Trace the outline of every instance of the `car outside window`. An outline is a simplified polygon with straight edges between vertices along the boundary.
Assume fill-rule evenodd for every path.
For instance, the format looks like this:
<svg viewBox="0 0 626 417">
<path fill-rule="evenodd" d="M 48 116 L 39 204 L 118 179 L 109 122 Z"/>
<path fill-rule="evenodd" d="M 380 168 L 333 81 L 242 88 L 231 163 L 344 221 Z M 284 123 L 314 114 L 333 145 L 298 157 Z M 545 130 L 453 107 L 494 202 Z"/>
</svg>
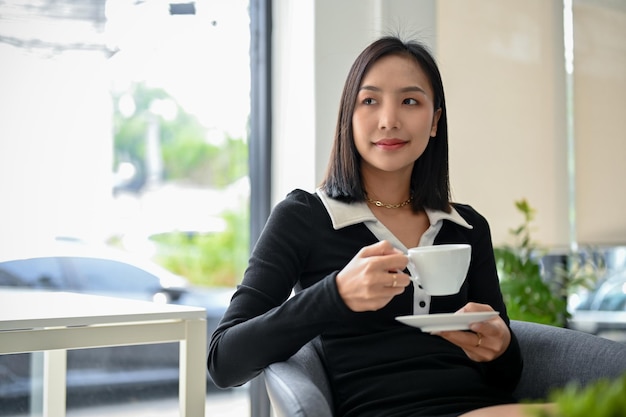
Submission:
<svg viewBox="0 0 626 417">
<path fill-rule="evenodd" d="M 597 310 L 604 311 L 626 311 L 626 295 L 620 287 L 614 287 L 611 292 L 605 295 L 602 299 L 600 304 Z"/>
<path fill-rule="evenodd" d="M 74 257 L 71 261 L 77 280 L 82 291 L 89 292 L 98 292 L 128 294 L 132 293 L 153 294 L 161 290 L 160 282 L 157 277 L 133 265 L 109 259 L 86 258 Z"/>
<path fill-rule="evenodd" d="M 41 258 L 13 260 L 0 263 L 0 286 L 9 287 L 20 287 L 36 289 L 43 289 L 62 290 L 66 289 L 66 283 L 61 265 L 55 257 L 43 257 Z"/>
</svg>

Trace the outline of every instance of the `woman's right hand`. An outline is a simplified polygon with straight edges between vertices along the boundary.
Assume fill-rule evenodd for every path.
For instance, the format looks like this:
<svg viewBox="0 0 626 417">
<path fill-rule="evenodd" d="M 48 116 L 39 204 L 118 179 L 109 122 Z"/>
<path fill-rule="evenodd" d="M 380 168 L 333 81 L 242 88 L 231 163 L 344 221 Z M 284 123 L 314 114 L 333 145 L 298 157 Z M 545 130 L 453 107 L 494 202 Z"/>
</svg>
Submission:
<svg viewBox="0 0 626 417">
<path fill-rule="evenodd" d="M 339 293 L 346 305 L 353 311 L 358 312 L 379 310 L 389 303 L 393 297 L 402 293 L 410 283 L 410 276 L 402 272 L 406 268 L 408 260 L 401 250 L 396 249 L 387 241 L 381 241 L 375 244 L 362 248 L 348 264 L 337 274 L 336 281 Z"/>
</svg>

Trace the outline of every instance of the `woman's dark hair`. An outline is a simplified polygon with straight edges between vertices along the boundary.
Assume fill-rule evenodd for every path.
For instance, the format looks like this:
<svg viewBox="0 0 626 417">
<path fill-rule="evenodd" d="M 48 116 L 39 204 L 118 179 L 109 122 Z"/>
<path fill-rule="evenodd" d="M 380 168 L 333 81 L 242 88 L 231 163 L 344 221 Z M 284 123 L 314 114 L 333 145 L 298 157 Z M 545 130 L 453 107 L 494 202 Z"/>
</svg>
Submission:
<svg viewBox="0 0 626 417">
<path fill-rule="evenodd" d="M 365 201 L 366 197 L 360 170 L 361 158 L 355 146 L 352 125 L 352 119 L 358 93 L 363 77 L 372 65 L 382 57 L 394 54 L 413 58 L 424 72 L 430 82 L 434 97 L 434 110 L 441 109 L 435 137 L 431 137 L 424 152 L 415 162 L 411 178 L 412 208 L 415 212 L 428 208 L 450 212 L 450 195 L 448 157 L 448 138 L 445 99 L 441 76 L 434 58 L 425 46 L 415 41 L 403 41 L 396 37 L 388 36 L 379 39 L 371 44 L 357 57 L 348 74 L 341 98 L 334 142 L 325 178 L 320 186 L 330 197 L 348 202 Z"/>
</svg>

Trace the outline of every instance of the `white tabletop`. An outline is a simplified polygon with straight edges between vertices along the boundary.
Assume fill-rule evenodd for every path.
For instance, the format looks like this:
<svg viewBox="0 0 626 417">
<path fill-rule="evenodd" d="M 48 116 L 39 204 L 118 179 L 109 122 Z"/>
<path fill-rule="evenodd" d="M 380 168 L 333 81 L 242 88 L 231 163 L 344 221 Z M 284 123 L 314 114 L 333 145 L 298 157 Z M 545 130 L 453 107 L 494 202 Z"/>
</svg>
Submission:
<svg viewBox="0 0 626 417">
<path fill-rule="evenodd" d="M 57 326 L 79 326 L 144 321 L 194 319 L 207 317 L 204 308 L 150 302 L 111 297 L 63 292 L 46 292 L 23 290 L 0 290 L 0 331 Z"/>
</svg>

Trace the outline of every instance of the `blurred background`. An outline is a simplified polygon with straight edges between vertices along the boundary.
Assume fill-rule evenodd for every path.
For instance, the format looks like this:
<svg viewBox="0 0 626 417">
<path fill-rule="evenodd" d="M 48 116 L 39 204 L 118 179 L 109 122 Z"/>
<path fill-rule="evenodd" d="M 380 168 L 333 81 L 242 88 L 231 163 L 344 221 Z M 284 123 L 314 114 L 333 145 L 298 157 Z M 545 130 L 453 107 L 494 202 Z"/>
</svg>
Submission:
<svg viewBox="0 0 626 417">
<path fill-rule="evenodd" d="M 5 206 L 0 224 L 2 252 L 22 249 L 15 246 L 33 247 L 33 240 L 62 236 L 88 241 L 107 242 L 156 259 L 200 285 L 235 285 L 247 258 L 249 194 L 247 141 L 250 94 L 250 33 L 247 1 L 213 1 L 179 4 L 162 1 L 93 0 L 89 1 L 13 1 L 0 2 L 0 56 L 2 67 L 0 113 L 4 122 L 0 128 L 2 163 L 1 187 Z M 189 249 L 202 247 L 202 256 Z M 184 6 L 193 7 L 193 14 L 187 14 Z"/>
<path fill-rule="evenodd" d="M 248 144 L 250 108 L 250 10 L 248 0 L 182 2 L 155 0 L 0 0 L 0 192 L 3 200 L 0 222 L 0 286 L 85 292 L 206 307 L 209 334 L 215 328 L 245 267 L 250 246 Z M 140 400 L 171 399 L 168 404 L 152 405 L 150 415 L 177 415 L 178 349 L 176 344 L 77 350 L 68 353 L 68 405 L 71 413 L 107 404 L 137 404 Z M 38 415 L 28 397 L 33 383 L 29 373 L 38 354 L 17 354 L 0 357 L 0 415 Z M 208 382 L 211 405 L 220 408 L 219 395 L 236 398 L 234 391 L 220 392 Z M 120 415 L 141 415 L 137 407 L 119 410 Z M 238 407 L 221 405 L 223 412 Z M 114 414 L 112 409 L 99 413 Z"/>
</svg>

